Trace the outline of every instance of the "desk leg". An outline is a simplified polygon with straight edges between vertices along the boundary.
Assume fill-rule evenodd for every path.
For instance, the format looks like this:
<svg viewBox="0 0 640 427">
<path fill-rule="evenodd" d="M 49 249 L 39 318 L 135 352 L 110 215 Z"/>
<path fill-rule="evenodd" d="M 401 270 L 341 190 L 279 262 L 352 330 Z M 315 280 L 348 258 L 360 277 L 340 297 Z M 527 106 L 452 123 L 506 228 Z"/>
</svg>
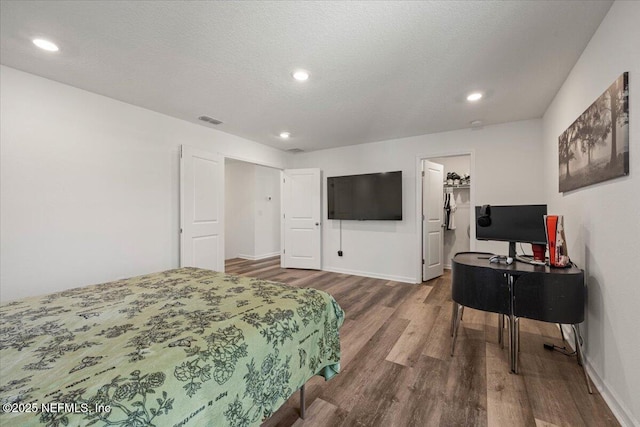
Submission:
<svg viewBox="0 0 640 427">
<path fill-rule="evenodd" d="M 510 303 L 509 326 L 509 335 L 510 339 L 509 341 L 510 359 L 511 371 L 517 374 L 518 351 L 519 329 L 519 320 L 515 315 L 514 284 L 515 280 L 512 274 L 508 274 L 509 295 Z"/>
<path fill-rule="evenodd" d="M 590 394 L 593 394 L 591 384 L 586 369 L 584 357 L 583 355 L 581 342 L 582 340 L 580 333 L 580 329 L 578 324 L 573 324 L 572 327 L 574 333 L 575 345 L 577 356 L 578 363 L 582 366 L 585 377 L 587 384 L 588 390 Z"/>
</svg>

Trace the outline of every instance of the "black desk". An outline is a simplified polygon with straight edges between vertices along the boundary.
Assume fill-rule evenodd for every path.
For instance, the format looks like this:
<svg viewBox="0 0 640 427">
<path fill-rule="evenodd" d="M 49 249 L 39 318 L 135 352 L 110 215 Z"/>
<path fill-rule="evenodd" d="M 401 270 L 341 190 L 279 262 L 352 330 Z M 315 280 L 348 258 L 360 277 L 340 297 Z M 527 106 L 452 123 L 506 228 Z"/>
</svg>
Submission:
<svg viewBox="0 0 640 427">
<path fill-rule="evenodd" d="M 568 268 L 552 268 L 515 261 L 510 265 L 503 263 L 490 263 L 489 258 L 494 254 L 475 252 L 463 252 L 455 255 L 452 261 L 452 298 L 454 302 L 452 317 L 452 355 L 463 306 L 500 314 L 499 340 L 502 344 L 503 315 L 509 316 L 509 340 L 511 371 L 518 373 L 519 318 L 527 318 L 547 322 L 572 325 L 579 363 L 584 367 L 579 324 L 584 321 L 584 310 L 586 294 L 583 271 L 575 266 Z M 591 387 L 585 369 L 585 375 L 590 393 Z"/>
</svg>

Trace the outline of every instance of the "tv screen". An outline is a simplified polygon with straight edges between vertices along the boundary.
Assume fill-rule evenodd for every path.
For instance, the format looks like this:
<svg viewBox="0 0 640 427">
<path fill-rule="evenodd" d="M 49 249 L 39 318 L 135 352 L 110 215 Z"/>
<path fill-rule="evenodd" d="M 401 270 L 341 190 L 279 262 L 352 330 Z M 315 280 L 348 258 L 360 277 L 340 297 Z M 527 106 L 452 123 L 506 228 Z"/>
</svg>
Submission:
<svg viewBox="0 0 640 427">
<path fill-rule="evenodd" d="M 476 238 L 480 240 L 491 240 L 528 243 L 541 244 L 546 244 L 546 234 L 544 222 L 544 217 L 547 213 L 547 205 L 523 205 L 497 206 L 491 205 L 488 214 L 485 217 L 485 221 L 481 220 L 482 214 L 482 206 L 475 206 L 476 222 Z M 489 217 L 490 221 L 486 221 L 486 217 Z M 482 226 L 488 222 L 491 224 Z"/>
<path fill-rule="evenodd" d="M 332 177 L 327 177 L 328 219 L 353 220 L 402 220 L 402 171 Z"/>
</svg>

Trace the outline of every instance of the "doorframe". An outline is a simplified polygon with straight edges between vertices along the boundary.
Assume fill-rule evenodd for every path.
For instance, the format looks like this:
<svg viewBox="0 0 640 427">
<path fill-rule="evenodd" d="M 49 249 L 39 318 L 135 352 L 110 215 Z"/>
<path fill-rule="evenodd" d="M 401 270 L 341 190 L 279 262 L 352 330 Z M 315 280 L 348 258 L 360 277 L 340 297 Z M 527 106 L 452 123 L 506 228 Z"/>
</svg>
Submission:
<svg viewBox="0 0 640 427">
<path fill-rule="evenodd" d="M 225 159 L 229 159 L 239 161 L 256 165 L 261 166 L 267 167 L 279 170 L 284 170 L 285 168 L 284 166 L 273 163 L 266 162 L 260 161 L 254 159 L 246 158 L 238 156 L 229 155 L 219 152 L 217 153 Z"/>
<path fill-rule="evenodd" d="M 423 236 L 422 203 L 423 186 L 422 173 L 422 161 L 440 157 L 470 156 L 470 174 L 472 182 L 470 189 L 470 251 L 476 251 L 475 226 L 475 193 L 476 185 L 472 184 L 477 181 L 477 177 L 475 163 L 475 149 L 466 150 L 437 152 L 426 154 L 416 156 L 416 192 L 415 197 L 416 231 L 416 283 L 422 283 Z"/>
</svg>

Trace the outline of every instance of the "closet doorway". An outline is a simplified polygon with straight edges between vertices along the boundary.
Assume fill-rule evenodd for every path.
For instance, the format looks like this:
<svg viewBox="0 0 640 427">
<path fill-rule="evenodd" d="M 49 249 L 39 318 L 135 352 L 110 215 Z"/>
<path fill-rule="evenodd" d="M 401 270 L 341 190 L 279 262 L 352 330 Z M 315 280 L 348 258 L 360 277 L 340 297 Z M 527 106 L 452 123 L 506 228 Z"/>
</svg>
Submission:
<svg viewBox="0 0 640 427">
<path fill-rule="evenodd" d="M 417 206 L 417 225 L 420 232 L 418 242 L 418 276 L 423 282 L 438 276 L 436 269 L 426 267 L 428 263 L 435 265 L 437 261 L 443 269 L 450 269 L 453 256 L 458 252 L 475 250 L 475 225 L 474 214 L 475 189 L 474 185 L 475 163 L 473 150 L 468 152 L 457 152 L 417 156 L 417 165 L 416 197 L 418 201 Z M 426 173 L 425 168 L 430 163 L 442 168 L 443 181 L 438 183 L 437 190 L 425 188 L 425 177 L 422 172 Z M 427 217 L 436 218 L 435 211 L 440 218 L 441 238 L 436 245 L 436 239 L 427 234 L 434 232 L 433 224 L 428 224 Z M 436 187 L 431 181 L 427 180 L 430 186 Z M 435 196 L 436 191 L 440 196 Z"/>
<path fill-rule="evenodd" d="M 280 218 L 281 202 L 281 169 L 269 167 L 225 157 L 225 259 L 241 258 L 251 260 L 258 260 L 280 255 L 281 247 L 281 222 Z"/>
<path fill-rule="evenodd" d="M 448 156 L 430 158 L 429 160 L 435 163 L 443 165 L 444 172 L 443 193 L 443 263 L 445 269 L 451 269 L 451 260 L 457 252 L 471 251 L 471 224 L 473 211 L 471 201 L 471 192 L 474 176 L 471 175 L 471 154 Z"/>
</svg>

